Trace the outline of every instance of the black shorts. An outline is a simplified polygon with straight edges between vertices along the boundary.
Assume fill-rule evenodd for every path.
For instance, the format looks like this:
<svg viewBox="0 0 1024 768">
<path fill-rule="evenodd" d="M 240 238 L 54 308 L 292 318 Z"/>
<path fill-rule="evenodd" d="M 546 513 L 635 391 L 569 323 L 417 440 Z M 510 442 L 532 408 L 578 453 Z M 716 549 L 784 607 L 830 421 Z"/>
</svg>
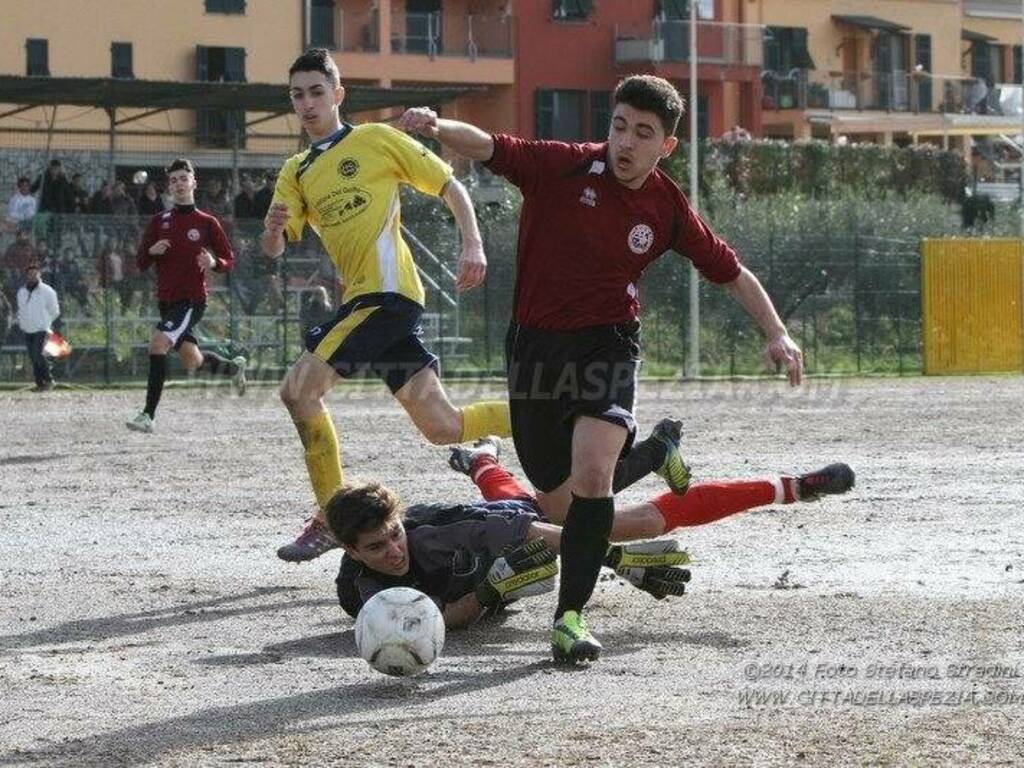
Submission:
<svg viewBox="0 0 1024 768">
<path fill-rule="evenodd" d="M 181 301 L 177 302 L 159 302 L 160 322 L 155 327 L 170 339 L 173 345 L 173 349 L 178 350 L 184 342 L 198 343 L 192 331 L 202 318 L 205 312 L 206 306 L 205 302 Z"/>
<path fill-rule="evenodd" d="M 636 377 L 640 364 L 640 323 L 635 321 L 618 325 L 596 326 L 568 331 L 548 331 L 512 324 L 505 339 L 510 411 L 513 438 L 523 470 L 535 488 L 543 492 L 553 491 L 567 480 L 571 474 L 572 438 L 576 418 L 586 415 L 623 426 L 629 432 L 623 448 L 623 456 L 631 447 L 637 430 L 633 412 L 636 389 Z"/>
<path fill-rule="evenodd" d="M 421 340 L 422 330 L 420 322 L 424 307 L 400 294 L 365 294 L 341 306 L 332 321 L 309 329 L 305 338 L 305 349 L 331 366 L 343 379 L 369 373 L 382 379 L 394 394 L 418 372 L 428 366 L 438 371 L 438 358 L 427 350 Z"/>
</svg>

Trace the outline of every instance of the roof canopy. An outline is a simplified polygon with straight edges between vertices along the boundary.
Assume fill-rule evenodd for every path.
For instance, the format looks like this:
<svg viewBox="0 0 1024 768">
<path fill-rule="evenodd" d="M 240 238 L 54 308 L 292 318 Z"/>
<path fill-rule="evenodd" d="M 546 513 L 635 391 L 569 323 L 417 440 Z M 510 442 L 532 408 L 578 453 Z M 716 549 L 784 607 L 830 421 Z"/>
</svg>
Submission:
<svg viewBox="0 0 1024 768">
<path fill-rule="evenodd" d="M 129 79 L 39 77 L 0 75 L 0 103 L 24 106 L 55 105 L 89 106 L 103 109 L 136 108 L 153 110 L 206 108 L 243 110 L 255 112 L 282 113 L 292 112 L 286 84 L 158 81 Z M 449 101 L 464 93 L 479 89 L 471 86 L 388 88 L 346 84 L 346 98 L 342 108 L 348 113 L 402 106 L 430 105 Z"/>
<path fill-rule="evenodd" d="M 966 29 L 961 29 L 961 39 L 973 42 L 988 42 L 997 41 L 998 38 L 985 34 Z"/>
<path fill-rule="evenodd" d="M 888 21 L 874 16 L 858 15 L 833 15 L 832 19 L 837 22 L 848 24 L 870 30 L 875 30 L 893 33 L 898 33 L 909 32 L 911 28 L 897 23 Z"/>
</svg>

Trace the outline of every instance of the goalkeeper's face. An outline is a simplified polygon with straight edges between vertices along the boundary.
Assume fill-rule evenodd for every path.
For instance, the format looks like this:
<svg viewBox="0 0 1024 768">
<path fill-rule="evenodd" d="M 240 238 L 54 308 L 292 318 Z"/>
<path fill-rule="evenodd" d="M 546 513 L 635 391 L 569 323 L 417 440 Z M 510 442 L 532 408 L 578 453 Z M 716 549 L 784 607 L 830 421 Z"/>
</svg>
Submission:
<svg viewBox="0 0 1024 768">
<path fill-rule="evenodd" d="M 349 554 L 372 570 L 385 575 L 394 576 L 403 576 L 409 571 L 410 565 L 407 536 L 404 526 L 400 520 L 392 520 L 373 530 L 359 534 L 357 545 L 349 548 Z"/>
</svg>

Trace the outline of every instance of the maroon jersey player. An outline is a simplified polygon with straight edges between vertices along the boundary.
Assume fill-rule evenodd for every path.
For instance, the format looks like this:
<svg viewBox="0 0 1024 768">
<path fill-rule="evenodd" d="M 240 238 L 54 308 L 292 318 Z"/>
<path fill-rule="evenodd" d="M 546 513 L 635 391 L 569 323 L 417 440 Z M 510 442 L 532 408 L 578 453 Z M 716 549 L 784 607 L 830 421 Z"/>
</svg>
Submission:
<svg viewBox="0 0 1024 768">
<path fill-rule="evenodd" d="M 675 131 L 685 106 L 677 90 L 664 79 L 645 75 L 626 78 L 616 88 L 608 141 L 600 144 L 570 144 L 491 135 L 467 123 L 441 119 L 430 109 L 409 110 L 402 118 L 402 127 L 435 139 L 466 157 L 483 162 L 518 186 L 523 195 L 517 253 L 517 277 L 513 319 L 505 342 L 513 438 L 524 470 L 538 492 L 538 502 L 551 521 L 563 523 L 562 574 L 551 647 L 556 660 L 574 662 L 596 659 L 601 649 L 580 615 L 596 583 L 614 515 L 613 488 L 617 461 L 628 453 L 636 427 L 633 415 L 636 376 L 640 359 L 638 280 L 648 264 L 672 249 L 689 258 L 707 280 L 724 285 L 746 309 L 767 337 L 766 357 L 787 367 L 791 384 L 798 385 L 802 374 L 802 357 L 757 278 L 738 262 L 735 252 L 709 229 L 676 186 L 656 165 L 676 149 Z"/>
<path fill-rule="evenodd" d="M 149 370 L 145 408 L 134 418 L 125 423 L 133 431 L 151 433 L 154 428 L 154 420 L 166 377 L 168 351 L 176 350 L 186 371 L 229 377 L 238 393 L 244 393 L 246 360 L 242 356 L 228 360 L 212 352 L 200 350 L 193 331 L 205 312 L 208 293 L 207 271 L 228 272 L 235 260 L 230 243 L 216 218 L 195 208 L 196 175 L 193 164 L 188 159 L 176 159 L 166 169 L 168 186 L 175 204 L 173 209 L 153 216 L 148 223 L 138 249 L 137 265 L 143 272 L 151 266 L 155 268 L 160 319 L 151 338 L 149 348 Z"/>
</svg>

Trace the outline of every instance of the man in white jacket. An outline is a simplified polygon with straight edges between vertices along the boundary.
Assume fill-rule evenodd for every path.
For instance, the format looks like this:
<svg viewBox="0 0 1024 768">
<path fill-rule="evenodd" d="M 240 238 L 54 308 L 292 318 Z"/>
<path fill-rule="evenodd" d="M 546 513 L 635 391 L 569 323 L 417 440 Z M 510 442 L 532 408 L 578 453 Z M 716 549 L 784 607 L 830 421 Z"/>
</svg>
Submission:
<svg viewBox="0 0 1024 768">
<path fill-rule="evenodd" d="M 49 361 L 43 352 L 53 321 L 61 314 L 57 295 L 53 288 L 41 281 L 39 266 L 31 263 L 26 270 L 26 284 L 17 291 L 17 301 L 18 323 L 25 335 L 27 348 L 32 365 L 36 386 L 33 391 L 40 392 L 52 389 L 54 385 Z"/>
</svg>

